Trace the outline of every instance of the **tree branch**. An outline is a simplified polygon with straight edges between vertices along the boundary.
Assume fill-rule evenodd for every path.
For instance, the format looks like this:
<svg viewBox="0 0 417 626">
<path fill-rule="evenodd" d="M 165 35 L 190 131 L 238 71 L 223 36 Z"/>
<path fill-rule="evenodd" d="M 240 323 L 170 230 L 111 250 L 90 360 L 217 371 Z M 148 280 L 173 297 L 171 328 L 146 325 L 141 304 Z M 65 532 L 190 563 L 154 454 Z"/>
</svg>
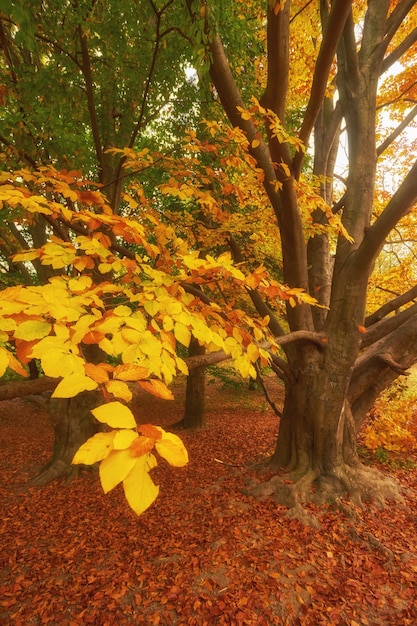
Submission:
<svg viewBox="0 0 417 626">
<path fill-rule="evenodd" d="M 95 103 L 94 86 L 89 53 L 87 36 L 80 25 L 79 30 L 82 61 L 81 69 L 84 77 L 87 99 L 87 104 L 90 116 L 91 128 L 95 149 L 97 159 L 99 167 L 99 179 L 101 183 L 105 182 L 103 178 L 104 166 L 103 149 L 100 134 L 97 112 Z"/>
<path fill-rule="evenodd" d="M 381 75 L 387 71 L 395 62 L 399 60 L 402 56 L 417 40 L 417 26 L 405 38 L 397 47 L 397 48 L 386 57 L 383 62 Z"/>
<path fill-rule="evenodd" d="M 274 338 L 274 343 L 281 346 L 300 341 L 310 342 L 315 344 L 321 349 L 326 348 L 326 334 L 301 330 L 299 331 L 295 331 L 283 336 Z M 231 355 L 227 354 L 223 351 L 218 351 L 186 358 L 185 361 L 189 369 L 193 369 L 196 367 L 200 367 L 214 364 L 222 361 L 232 359 Z M 259 344 L 260 348 L 267 350 L 272 347 L 272 343 L 267 342 Z"/>
<path fill-rule="evenodd" d="M 300 131 L 299 137 L 305 146 L 307 145 L 316 120 L 322 105 L 328 82 L 330 70 L 340 41 L 344 30 L 347 19 L 351 12 L 351 0 L 335 0 L 332 5 L 321 44 L 315 67 L 308 105 L 306 111 Z M 294 157 L 293 166 L 294 175 L 298 179 L 301 172 L 301 168 L 304 156 L 304 153 L 299 150 Z"/>
<path fill-rule="evenodd" d="M 415 105 L 411 111 L 407 115 L 404 119 L 395 129 L 377 148 L 377 156 L 379 157 L 390 145 L 407 127 L 413 120 L 417 115 L 417 105 Z"/>
<path fill-rule="evenodd" d="M 381 361 L 395 372 L 400 375 L 404 375 L 408 376 L 410 372 L 407 372 L 407 368 L 402 367 L 400 364 L 395 361 L 389 353 L 386 353 L 378 355 L 378 357 Z"/>
<path fill-rule="evenodd" d="M 406 321 L 415 315 L 417 311 L 417 303 L 397 314 L 381 320 L 370 327 L 368 331 L 363 335 L 360 347 L 362 349 L 372 344 L 391 333 L 399 327 Z"/>
<path fill-rule="evenodd" d="M 280 336 L 285 334 L 285 332 L 274 313 L 270 308 L 262 297 L 258 290 L 254 289 L 247 289 L 247 293 L 251 299 L 254 306 L 258 313 L 262 317 L 269 316 L 269 321 L 268 326 L 273 335 Z M 244 260 L 242 252 L 239 245 L 234 236 L 230 233 L 229 238 L 229 243 L 232 253 L 234 261 L 241 264 Z"/>
<path fill-rule="evenodd" d="M 415 0 L 400 0 L 395 8 L 391 13 L 387 21 L 386 26 L 385 43 L 385 47 L 388 47 L 389 43 L 395 35 L 398 29 L 404 20 L 407 15 L 412 9 L 415 5 Z"/>
<path fill-rule="evenodd" d="M 48 391 L 53 391 L 60 381 L 60 379 L 46 377 L 35 379 L 9 382 L 0 384 L 0 401 L 9 400 L 18 397 L 24 397 L 30 395 L 39 394 Z"/>
<path fill-rule="evenodd" d="M 417 161 L 415 161 L 404 180 L 373 225 L 369 227 L 357 251 L 355 265 L 359 268 L 369 265 L 379 252 L 386 238 L 401 218 L 406 215 L 417 200 Z"/>
<path fill-rule="evenodd" d="M 413 299 L 417 297 L 417 285 L 404 293 L 399 295 L 387 303 L 382 306 L 373 313 L 366 318 L 364 324 L 367 328 L 378 322 L 384 318 L 385 316 L 398 309 L 409 302 L 413 301 Z"/>
</svg>

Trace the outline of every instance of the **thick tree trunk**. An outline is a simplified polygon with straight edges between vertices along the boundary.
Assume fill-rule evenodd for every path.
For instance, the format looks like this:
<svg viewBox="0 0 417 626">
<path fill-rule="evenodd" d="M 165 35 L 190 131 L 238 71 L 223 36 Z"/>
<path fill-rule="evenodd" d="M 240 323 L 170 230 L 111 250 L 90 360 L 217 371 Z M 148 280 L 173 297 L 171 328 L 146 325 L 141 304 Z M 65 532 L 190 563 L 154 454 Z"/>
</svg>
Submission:
<svg viewBox="0 0 417 626">
<path fill-rule="evenodd" d="M 287 383 L 283 410 L 275 452 L 271 460 L 271 466 L 277 473 L 268 482 L 255 485 L 251 491 L 256 495 L 264 496 L 274 494 L 280 503 L 299 511 L 305 503 L 323 504 L 327 502 L 338 502 L 346 496 L 359 506 L 365 500 L 373 500 L 379 504 L 388 499 L 401 499 L 396 482 L 361 463 L 356 450 L 356 430 L 347 394 L 352 366 L 348 345 L 343 353 L 338 349 L 321 352 L 314 347 L 299 346 L 290 357 L 294 378 L 292 383 Z"/>
<path fill-rule="evenodd" d="M 70 478 L 78 474 L 79 466 L 70 465 L 77 449 L 90 437 L 100 430 L 101 426 L 94 418 L 90 410 L 99 404 L 98 394 L 94 392 L 83 392 L 74 398 L 66 399 L 51 399 L 49 406 L 51 417 L 51 422 L 54 429 L 55 437 L 53 454 L 51 459 L 38 476 L 31 481 L 31 485 L 41 486 L 58 478 Z"/>
</svg>

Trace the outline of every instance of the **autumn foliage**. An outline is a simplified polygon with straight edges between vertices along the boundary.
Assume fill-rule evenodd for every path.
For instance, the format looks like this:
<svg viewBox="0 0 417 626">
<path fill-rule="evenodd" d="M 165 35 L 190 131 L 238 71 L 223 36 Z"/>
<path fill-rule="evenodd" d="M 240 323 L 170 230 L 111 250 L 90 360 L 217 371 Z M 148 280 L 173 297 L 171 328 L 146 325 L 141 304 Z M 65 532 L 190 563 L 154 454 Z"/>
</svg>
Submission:
<svg viewBox="0 0 417 626">
<path fill-rule="evenodd" d="M 30 263 L 36 260 L 53 269 L 54 274 L 45 285 L 16 285 L 3 290 L 0 306 L 1 341 L 0 352 L 1 375 L 9 368 L 23 376 L 28 375 L 25 365 L 36 358 L 44 375 L 58 379 L 52 398 L 70 398 L 85 391 L 101 390 L 106 403 L 92 411 L 95 418 L 113 430 L 97 434 L 83 445 L 75 456 L 73 463 L 87 465 L 100 462 L 100 480 L 106 493 L 122 481 L 129 505 L 139 514 L 152 503 L 158 492 L 148 473 L 156 464 L 153 448 L 172 465 L 182 467 L 187 461 L 187 454 L 179 438 L 156 427 L 137 425 L 126 404 L 132 399 L 131 383 L 139 384 L 144 390 L 160 398 L 171 399 L 173 394 L 167 387 L 178 373 L 187 374 L 188 367 L 177 348 L 187 348 L 193 335 L 209 352 L 217 352 L 229 357 L 242 377 L 257 376 L 253 365 L 259 359 L 267 365 L 274 340 L 266 328 L 268 319 L 250 317 L 243 309 L 231 306 L 222 309 L 210 298 L 204 299 L 198 289 L 204 284 L 205 293 L 214 292 L 217 287 L 239 293 L 243 303 L 246 290 L 258 287 L 265 294 L 295 303 L 314 300 L 300 289 L 290 289 L 270 278 L 262 266 L 245 273 L 233 264 L 229 254 L 202 257 L 147 205 L 141 208 L 132 196 L 125 195 L 125 215 L 115 215 L 99 190 L 90 191 L 91 185 L 76 172 L 60 172 L 45 168 L 38 172 L 23 171 L 4 175 L 0 191 L 2 204 L 13 208 L 22 226 L 40 216 L 54 224 L 59 221 L 68 236 L 60 238 L 53 234 L 41 248 L 20 252 L 13 257 L 15 262 Z M 179 187 L 174 182 L 161 185 L 161 193 L 179 195 L 183 199 L 189 195 L 202 196 L 197 186 Z M 202 204 L 215 202 L 210 193 L 203 196 Z M 131 152 L 129 164 L 145 156 Z M 92 346 L 100 358 L 90 360 Z"/>
<path fill-rule="evenodd" d="M 105 404 L 94 408 L 95 415 L 105 411 L 104 430 L 75 455 L 85 463 L 99 462 L 105 491 L 122 482 L 133 509 L 143 511 L 157 493 L 148 473 L 155 464 L 154 449 L 174 465 L 186 460 L 180 441 L 139 430 L 127 408 L 135 385 L 160 398 L 171 398 L 170 385 L 178 374 L 189 375 L 194 368 L 227 359 L 243 378 L 260 376 L 260 367 L 269 366 L 284 383 L 285 393 L 275 451 L 270 462 L 277 475 L 252 493 L 271 496 L 299 511 L 306 502 L 320 503 L 346 496 L 357 502 L 401 498 L 395 482 L 362 465 L 356 446 L 356 435 L 378 395 L 417 361 L 417 314 L 414 257 L 417 163 L 408 159 L 416 143 L 402 132 L 416 124 L 415 90 L 416 4 L 413 0 L 229 3 L 212 0 L 169 1 L 164 4 L 117 2 L 67 5 L 57 2 L 47 5 L 8 3 L 0 18 L 2 52 L 0 98 L 6 107 L 0 125 L 4 164 L 0 179 L 0 260 L 6 268 L 0 308 L 0 375 L 10 369 L 23 376 L 35 361 L 42 375 L 57 380 L 51 399 L 100 398 Z M 142 504 L 132 496 L 131 481 L 142 483 Z M 186 355 L 197 343 L 203 355 Z"/>
</svg>

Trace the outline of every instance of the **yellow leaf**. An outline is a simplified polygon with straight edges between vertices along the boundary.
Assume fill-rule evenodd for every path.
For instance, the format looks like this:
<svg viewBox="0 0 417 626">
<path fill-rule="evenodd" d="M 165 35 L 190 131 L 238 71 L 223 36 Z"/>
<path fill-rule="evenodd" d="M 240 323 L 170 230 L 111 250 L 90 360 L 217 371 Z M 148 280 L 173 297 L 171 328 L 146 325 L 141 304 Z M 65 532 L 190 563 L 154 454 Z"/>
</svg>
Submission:
<svg viewBox="0 0 417 626">
<path fill-rule="evenodd" d="M 30 261 L 36 258 L 38 258 L 40 253 L 38 249 L 33 251 L 29 251 L 16 254 L 12 257 L 14 262 L 21 262 Z"/>
<path fill-rule="evenodd" d="M 107 391 L 115 397 L 119 398 L 129 403 L 132 399 L 132 393 L 127 384 L 121 381 L 109 381 L 106 385 Z"/>
<path fill-rule="evenodd" d="M 161 343 L 150 331 L 146 331 L 142 334 L 140 344 L 140 348 L 143 352 L 145 354 L 151 357 L 159 357 L 161 352 Z"/>
<path fill-rule="evenodd" d="M 33 341 L 31 340 L 41 339 L 49 335 L 51 328 L 51 324 L 42 321 L 32 320 L 28 320 L 19 324 L 14 334 L 15 338 L 20 339 L 27 341 Z"/>
<path fill-rule="evenodd" d="M 74 397 L 83 391 L 91 391 L 97 388 L 98 384 L 94 381 L 86 376 L 76 373 L 74 373 L 62 379 L 55 389 L 51 396 L 54 398 L 70 398 Z"/>
<path fill-rule="evenodd" d="M 172 330 L 174 327 L 174 322 L 172 318 L 170 316 L 166 315 L 163 318 L 162 323 L 164 331 L 168 332 Z"/>
<path fill-rule="evenodd" d="M 176 322 L 174 328 L 174 336 L 180 343 L 186 347 L 188 347 L 190 343 L 191 339 L 191 333 L 189 329 L 181 322 Z"/>
<path fill-rule="evenodd" d="M 71 351 L 76 349 L 73 344 L 54 336 L 49 336 L 40 340 L 37 344 L 33 346 L 30 358 L 37 358 L 41 359 L 42 368 L 46 376 L 57 377 L 65 377 L 77 373 L 84 376 L 85 372 L 84 368 L 85 362 L 81 357 Z"/>
<path fill-rule="evenodd" d="M 125 496 L 131 508 L 139 515 L 147 509 L 155 500 L 159 492 L 159 487 L 154 484 L 148 473 L 151 469 L 157 465 L 154 455 L 149 454 L 135 459 L 135 465 L 123 482 Z"/>
<path fill-rule="evenodd" d="M 113 444 L 115 450 L 128 449 L 132 443 L 138 436 L 137 431 L 130 429 L 124 429 L 116 431 L 116 435 L 115 435 Z"/>
<path fill-rule="evenodd" d="M 137 344 L 141 341 L 142 332 L 135 329 L 129 328 L 123 328 L 121 331 L 121 335 L 124 341 L 131 344 Z"/>
<path fill-rule="evenodd" d="M 113 450 L 100 464 L 99 470 L 100 480 L 104 493 L 107 493 L 111 490 L 118 484 L 125 479 L 134 466 L 136 461 L 135 457 L 132 457 L 129 450 Z"/>
<path fill-rule="evenodd" d="M 242 347 L 241 346 L 236 340 L 234 337 L 228 337 L 224 342 L 225 351 L 229 354 L 234 358 L 236 358 L 241 355 L 242 351 Z"/>
<path fill-rule="evenodd" d="M 256 378 L 256 371 L 249 361 L 245 357 L 241 356 L 234 360 L 233 364 L 235 368 L 240 374 L 244 378 L 251 376 L 252 378 Z"/>
<path fill-rule="evenodd" d="M 132 311 L 128 306 L 124 305 L 119 305 L 113 310 L 113 314 L 119 317 L 124 317 L 132 315 Z"/>
<path fill-rule="evenodd" d="M 106 433 L 97 433 L 86 441 L 76 452 L 72 461 L 72 464 L 80 464 L 91 465 L 106 458 L 113 449 L 113 443 L 116 432 L 108 432 Z"/>
<path fill-rule="evenodd" d="M 177 435 L 165 431 L 161 428 L 157 427 L 162 434 L 162 438 L 155 442 L 155 447 L 158 453 L 171 465 L 175 467 L 184 467 L 188 462 L 188 453 L 181 439 Z"/>
<path fill-rule="evenodd" d="M 250 113 L 246 110 L 240 107 L 237 107 L 240 112 L 242 120 L 250 120 L 252 117 Z"/>
<path fill-rule="evenodd" d="M 117 401 L 114 401 L 100 406 L 92 410 L 93 415 L 99 422 L 108 424 L 111 428 L 136 428 L 136 422 L 132 412 L 128 407 Z"/>
<path fill-rule="evenodd" d="M 166 386 L 162 381 L 153 379 L 146 381 L 139 381 L 139 385 L 146 391 L 157 397 L 165 399 L 175 399 L 172 393 Z"/>
<path fill-rule="evenodd" d="M 260 145 L 260 141 L 258 139 L 254 139 L 251 143 L 251 147 L 254 149 Z"/>
<path fill-rule="evenodd" d="M 79 277 L 70 278 L 68 281 L 68 285 L 69 289 L 73 292 L 82 294 L 90 288 L 92 284 L 92 279 L 88 276 L 77 276 Z"/>
<path fill-rule="evenodd" d="M 247 355 L 249 359 L 253 363 L 257 361 L 260 355 L 258 346 L 254 344 L 250 344 L 247 348 Z"/>
<path fill-rule="evenodd" d="M 4 348 L 0 348 L 0 378 L 6 372 L 9 362 L 8 352 Z"/>
</svg>

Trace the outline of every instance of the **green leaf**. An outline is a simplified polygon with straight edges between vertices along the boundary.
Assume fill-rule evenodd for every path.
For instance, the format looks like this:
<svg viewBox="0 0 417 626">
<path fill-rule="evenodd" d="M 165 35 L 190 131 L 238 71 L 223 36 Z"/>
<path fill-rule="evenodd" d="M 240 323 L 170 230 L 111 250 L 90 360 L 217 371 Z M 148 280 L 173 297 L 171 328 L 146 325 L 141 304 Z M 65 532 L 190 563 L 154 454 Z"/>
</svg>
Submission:
<svg viewBox="0 0 417 626">
<path fill-rule="evenodd" d="M 111 428 L 124 428 L 128 429 L 136 427 L 136 421 L 130 409 L 118 401 L 114 401 L 100 406 L 92 410 L 93 415 L 99 422 L 108 424 Z"/>
</svg>

